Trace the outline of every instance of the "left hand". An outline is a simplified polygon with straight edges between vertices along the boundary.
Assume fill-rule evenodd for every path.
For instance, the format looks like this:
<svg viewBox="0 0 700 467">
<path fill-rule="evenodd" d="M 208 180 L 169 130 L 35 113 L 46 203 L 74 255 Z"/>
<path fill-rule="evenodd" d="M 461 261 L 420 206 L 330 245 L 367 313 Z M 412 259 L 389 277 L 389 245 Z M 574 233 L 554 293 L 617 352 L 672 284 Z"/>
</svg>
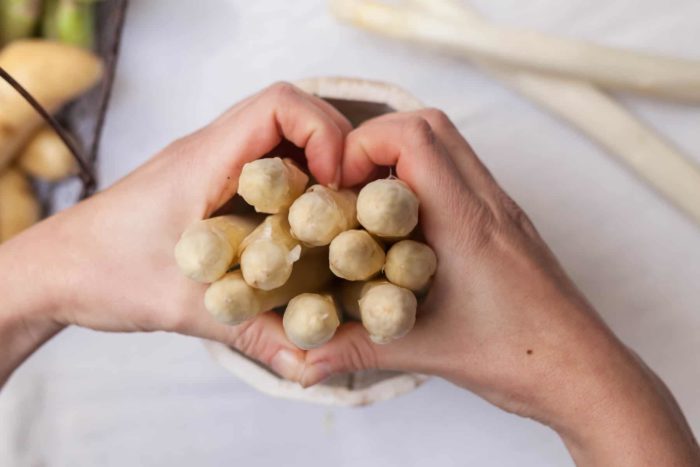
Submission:
<svg viewBox="0 0 700 467">
<path fill-rule="evenodd" d="M 63 326 L 76 325 L 104 331 L 170 331 L 224 342 L 269 366 L 288 379 L 300 380 L 305 354 L 286 339 L 279 315 L 265 313 L 250 321 L 234 327 L 217 323 L 203 308 L 203 296 L 206 286 L 186 279 L 178 269 L 173 257 L 173 249 L 181 233 L 194 221 L 208 217 L 236 193 L 239 174 L 243 165 L 270 152 L 284 139 L 304 148 L 310 172 L 322 184 L 338 183 L 345 135 L 352 129 L 350 123 L 332 106 L 285 83 L 277 83 L 236 105 L 208 126 L 170 145 L 141 167 L 110 188 L 88 200 L 42 222 L 0 248 L 0 264 L 10 268 L 29 259 L 41 267 L 30 268 L 31 279 L 24 277 L 23 294 L 42 298 L 23 317 L 23 329 L 38 339 L 50 336 Z M 27 303 L 24 295 L 15 303 Z"/>
</svg>

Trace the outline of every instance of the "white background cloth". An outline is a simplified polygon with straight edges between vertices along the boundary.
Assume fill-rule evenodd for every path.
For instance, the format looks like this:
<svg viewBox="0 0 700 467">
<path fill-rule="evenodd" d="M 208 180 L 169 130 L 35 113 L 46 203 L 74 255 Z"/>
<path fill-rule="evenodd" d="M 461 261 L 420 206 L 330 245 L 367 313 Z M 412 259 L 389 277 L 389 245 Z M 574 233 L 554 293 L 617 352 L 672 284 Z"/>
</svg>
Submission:
<svg viewBox="0 0 700 467">
<path fill-rule="evenodd" d="M 700 230 L 584 137 L 459 60 L 370 35 L 335 23 L 322 0 L 191 1 L 145 0 L 132 2 L 102 152 L 101 181 L 107 187 L 171 140 L 201 126 L 236 101 L 271 82 L 320 75 L 358 76 L 398 83 L 432 106 L 445 109 L 508 191 L 525 208 L 579 286 L 623 340 L 639 352 L 671 387 L 697 433 L 700 425 Z M 551 466 L 572 465 L 555 433 L 533 422 L 503 413 L 467 392 L 436 379 L 409 395 L 363 409 L 333 409 L 269 398 L 242 384 L 211 361 L 198 340 L 171 335 L 112 335 L 70 328 L 42 349 L 16 373 L 0 397 L 0 466 L 210 466 L 218 465 L 389 466 L 408 465 Z M 696 0 L 529 0 L 474 0 L 484 15 L 500 22 L 613 45 L 700 59 L 700 3 Z M 700 108 L 625 96 L 624 103 L 696 160 L 700 160 Z"/>
</svg>

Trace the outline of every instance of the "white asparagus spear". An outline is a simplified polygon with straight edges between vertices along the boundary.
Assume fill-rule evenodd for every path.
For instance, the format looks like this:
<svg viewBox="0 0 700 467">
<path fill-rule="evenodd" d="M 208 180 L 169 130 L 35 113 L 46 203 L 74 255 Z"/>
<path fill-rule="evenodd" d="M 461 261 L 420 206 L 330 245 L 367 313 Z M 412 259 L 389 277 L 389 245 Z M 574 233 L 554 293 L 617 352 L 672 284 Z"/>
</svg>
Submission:
<svg viewBox="0 0 700 467">
<path fill-rule="evenodd" d="M 594 82 L 603 86 L 618 89 L 623 89 L 670 99 L 700 102 L 700 62 L 619 49 L 563 38 L 557 38 L 533 31 L 527 31 L 493 25 L 488 22 L 465 17 L 461 24 L 447 23 L 440 18 L 412 9 L 402 8 L 371 0 L 331 0 L 332 11 L 340 19 L 374 32 L 400 39 L 442 47 L 472 59 L 486 59 L 491 62 Z"/>
<path fill-rule="evenodd" d="M 302 194 L 308 182 L 309 178 L 291 159 L 275 157 L 255 160 L 244 165 L 239 178 L 238 194 L 258 212 L 275 214 L 287 210 L 294 200 Z"/>
<path fill-rule="evenodd" d="M 390 282 L 418 293 L 425 292 L 437 268 L 437 257 L 433 250 L 427 244 L 411 240 L 404 240 L 392 245 L 386 255 L 386 260 L 384 266 L 384 273 L 386 277 Z"/>
<path fill-rule="evenodd" d="M 697 222 L 700 223 L 700 168 L 684 157 L 652 129 L 638 119 L 614 99 L 587 82 L 498 66 L 479 60 L 476 65 L 549 111 L 570 123 L 628 166 L 639 176 Z M 415 4 L 445 20 L 468 26 L 473 19 L 479 17 L 475 11 L 452 0 L 411 0 Z"/>
<path fill-rule="evenodd" d="M 399 238 L 407 236 L 417 226 L 419 213 L 419 200 L 413 191 L 402 181 L 396 178 L 374 180 L 364 186 L 359 192 L 356 205 L 358 222 L 369 232 L 383 238 Z"/>
<path fill-rule="evenodd" d="M 349 316 L 361 320 L 363 325 L 368 332 L 372 341 L 379 344 L 384 344 L 404 336 L 412 329 L 415 323 L 417 307 L 417 300 L 414 294 L 409 290 L 382 280 L 365 282 L 344 282 L 341 286 L 339 297 L 344 309 Z"/>
<path fill-rule="evenodd" d="M 336 276 L 351 281 L 366 280 L 380 273 L 385 261 L 385 253 L 383 247 L 367 232 L 363 230 L 348 230 L 335 237 L 329 247 L 329 267 Z"/>
<path fill-rule="evenodd" d="M 240 244 L 248 234 L 252 232 L 256 226 L 256 220 L 252 217 L 227 215 L 207 219 L 195 222 L 184 231 L 174 249 L 175 259 L 182 273 L 195 281 L 207 283 L 213 282 L 223 276 L 226 272 L 238 259 L 238 249 Z"/>
<path fill-rule="evenodd" d="M 352 190 L 336 190 L 320 185 L 313 185 L 303 195 L 296 199 L 289 209 L 288 220 L 291 227 L 291 234 L 308 246 L 321 246 L 328 245 L 336 235 L 357 225 L 356 210 L 357 195 Z"/>
<path fill-rule="evenodd" d="M 288 281 L 281 287 L 268 291 L 256 289 L 247 284 L 243 278 L 240 270 L 229 272 L 220 279 L 210 285 L 205 294 L 204 301 L 205 307 L 209 313 L 221 322 L 234 325 L 249 319 L 264 311 L 284 305 L 294 297 L 302 293 L 315 292 L 327 285 L 333 276 L 328 268 L 327 248 L 319 248 L 306 255 L 294 264 L 292 274 Z"/>
<path fill-rule="evenodd" d="M 240 267 L 243 276 L 247 283 L 253 287 L 265 290 L 271 290 L 282 286 L 289 278 L 292 272 L 293 263 L 297 261 L 301 254 L 301 246 L 298 240 L 292 237 L 286 213 L 269 216 L 252 232 L 242 241 L 239 247 Z"/>
<path fill-rule="evenodd" d="M 298 347 L 307 350 L 321 346 L 332 338 L 340 324 L 339 313 L 337 306 L 332 296 L 327 294 L 303 293 L 290 300 L 285 310 L 283 318 L 283 326 L 288 339 Z"/>
</svg>

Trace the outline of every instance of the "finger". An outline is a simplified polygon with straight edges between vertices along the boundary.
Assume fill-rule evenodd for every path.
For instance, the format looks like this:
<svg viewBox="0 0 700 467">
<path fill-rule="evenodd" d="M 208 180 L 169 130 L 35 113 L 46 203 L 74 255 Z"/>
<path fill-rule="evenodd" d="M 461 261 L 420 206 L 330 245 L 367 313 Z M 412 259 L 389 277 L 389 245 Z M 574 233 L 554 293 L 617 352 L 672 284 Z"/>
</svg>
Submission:
<svg viewBox="0 0 700 467">
<path fill-rule="evenodd" d="M 496 183 L 489 171 L 475 153 L 469 144 L 449 118 L 443 111 L 433 108 L 428 108 L 410 112 L 391 113 L 375 118 L 372 122 L 399 122 L 408 118 L 422 118 L 427 122 L 435 137 L 445 150 L 446 154 L 451 158 L 465 182 L 477 192 L 489 191 Z"/>
<path fill-rule="evenodd" d="M 273 312 L 263 313 L 252 319 L 236 326 L 231 326 L 219 323 L 206 312 L 201 312 L 197 318 L 198 323 L 188 326 L 189 332 L 197 336 L 223 343 L 236 349 L 247 356 L 264 364 L 281 376 L 290 381 L 300 381 L 304 368 L 305 351 L 299 349 L 288 340 L 283 329 L 281 316 Z"/>
<path fill-rule="evenodd" d="M 192 151 L 207 153 L 207 171 L 217 181 L 207 180 L 211 190 L 208 196 L 215 208 L 233 195 L 237 188 L 237 180 L 243 165 L 262 156 L 273 149 L 285 138 L 295 145 L 304 148 L 310 171 L 321 184 L 336 183 L 343 149 L 344 131 L 336 122 L 338 115 L 330 115 L 327 109 L 314 98 L 288 83 L 279 83 L 273 85 L 225 114 L 204 130 L 201 139 L 197 133 L 190 143 Z M 221 186 L 225 187 L 222 194 Z"/>
<path fill-rule="evenodd" d="M 311 386 L 323 381 L 333 375 L 375 368 L 384 368 L 381 364 L 381 349 L 369 339 L 369 335 L 359 322 L 350 322 L 341 325 L 332 339 L 321 347 L 307 351 L 305 368 L 300 380 L 300 384 L 305 387 Z"/>
<path fill-rule="evenodd" d="M 325 100 L 315 95 L 309 95 L 312 102 L 329 115 L 340 129 L 346 135 L 353 130 L 352 123 L 337 109 L 331 104 Z"/>
<path fill-rule="evenodd" d="M 395 166 L 398 177 L 409 185 L 418 196 L 421 202 L 421 215 L 425 223 L 432 226 L 436 232 L 448 232 L 453 229 L 453 218 L 461 207 L 478 201 L 467 185 L 461 178 L 455 165 L 425 119 L 413 114 L 402 114 L 397 118 L 380 118 L 369 121 L 353 131 L 346 138 L 343 162 L 343 185 L 352 186 L 363 181 L 379 166 Z"/>
<path fill-rule="evenodd" d="M 429 366 L 421 364 L 422 355 L 416 355 L 415 342 L 407 340 L 410 335 L 387 344 L 377 344 L 371 341 L 368 333 L 359 322 L 348 322 L 341 326 L 334 337 L 327 343 L 321 347 L 307 351 L 305 367 L 299 383 L 303 386 L 307 387 L 317 384 L 334 375 L 370 369 L 380 369 L 404 371 L 419 371 Z"/>
<path fill-rule="evenodd" d="M 353 186 L 366 180 L 378 166 L 396 166 L 399 177 L 410 184 L 415 184 L 417 188 L 427 184 L 427 177 L 434 174 L 447 176 L 453 172 L 454 166 L 447 156 L 445 149 L 437 138 L 426 119 L 414 113 L 397 113 L 386 115 L 367 121 L 348 135 L 345 142 L 345 156 L 343 162 L 343 185 Z M 423 169 L 430 169 L 427 174 Z"/>
<path fill-rule="evenodd" d="M 344 138 L 354 129 L 350 121 L 332 105 L 326 101 L 316 96 L 309 95 L 311 102 L 328 115 L 333 120 L 340 130 Z M 342 172 L 341 168 L 342 164 L 342 153 L 341 155 L 341 162 L 338 163 L 333 181 L 329 186 L 337 189 L 340 185 L 342 177 Z"/>
<path fill-rule="evenodd" d="M 470 145 L 450 119 L 443 111 L 433 108 L 425 108 L 413 113 L 425 119 L 456 165 L 461 175 L 474 191 L 484 194 L 489 194 L 497 184 L 489 170 L 478 157 Z"/>
</svg>

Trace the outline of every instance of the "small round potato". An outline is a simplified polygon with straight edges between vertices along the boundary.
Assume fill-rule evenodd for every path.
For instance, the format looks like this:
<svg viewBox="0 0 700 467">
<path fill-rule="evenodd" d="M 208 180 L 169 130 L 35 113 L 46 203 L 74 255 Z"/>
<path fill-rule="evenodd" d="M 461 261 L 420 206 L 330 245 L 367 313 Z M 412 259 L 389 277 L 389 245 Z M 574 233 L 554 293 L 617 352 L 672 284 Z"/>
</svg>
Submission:
<svg viewBox="0 0 700 467">
<path fill-rule="evenodd" d="M 28 174 L 39 179 L 51 182 L 63 179 L 73 174 L 76 169 L 76 161 L 68 148 L 52 128 L 44 128 L 35 134 L 19 155 L 17 162 L 20 167 Z"/>
</svg>

